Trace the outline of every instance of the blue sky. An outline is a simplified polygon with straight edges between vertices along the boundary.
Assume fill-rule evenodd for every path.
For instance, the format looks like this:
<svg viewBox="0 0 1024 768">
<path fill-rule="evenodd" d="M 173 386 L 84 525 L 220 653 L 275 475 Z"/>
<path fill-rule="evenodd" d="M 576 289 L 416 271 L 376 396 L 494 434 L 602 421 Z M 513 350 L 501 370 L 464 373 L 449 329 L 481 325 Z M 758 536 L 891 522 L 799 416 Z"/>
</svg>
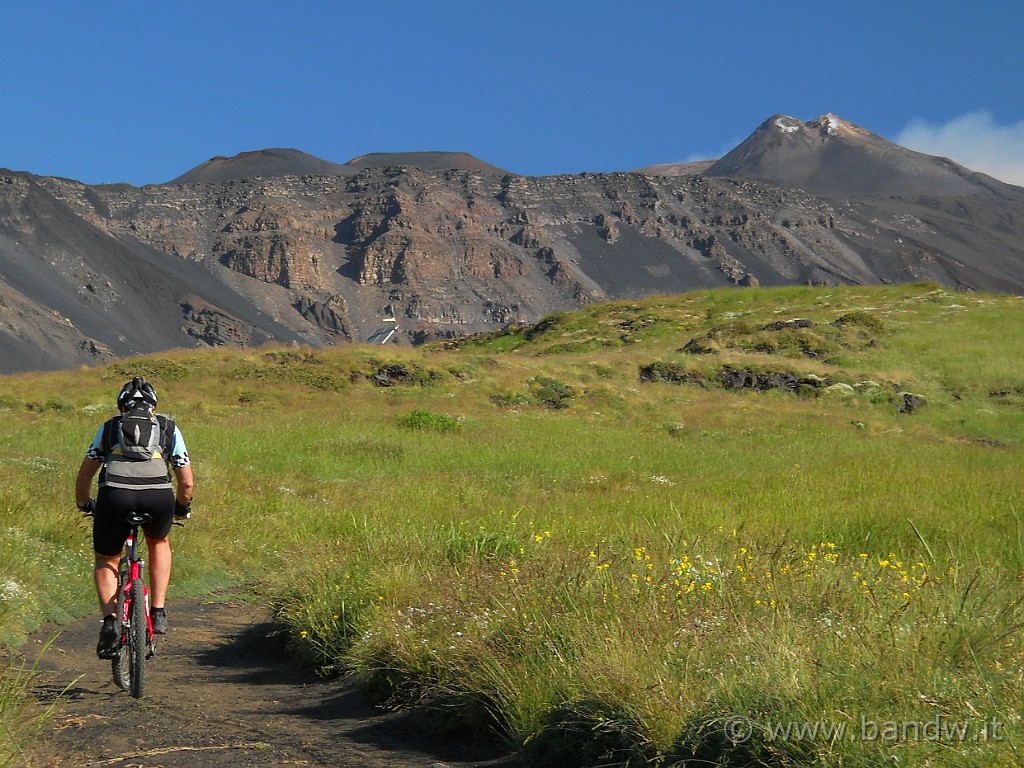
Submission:
<svg viewBox="0 0 1024 768">
<path fill-rule="evenodd" d="M 22 0 L 7 4 L 0 18 L 0 167 L 97 183 L 126 181 L 138 185 L 168 181 L 213 156 L 274 147 L 295 148 L 338 163 L 368 152 L 462 150 L 514 173 L 533 175 L 629 170 L 651 164 L 721 156 L 776 112 L 808 121 L 830 111 L 890 140 L 939 155 L 1024 186 L 1024 2 L 1020 0 L 896 0 L 849 2 L 689 0 L 406 1 L 282 0 L 179 0 L 173 3 Z"/>
</svg>

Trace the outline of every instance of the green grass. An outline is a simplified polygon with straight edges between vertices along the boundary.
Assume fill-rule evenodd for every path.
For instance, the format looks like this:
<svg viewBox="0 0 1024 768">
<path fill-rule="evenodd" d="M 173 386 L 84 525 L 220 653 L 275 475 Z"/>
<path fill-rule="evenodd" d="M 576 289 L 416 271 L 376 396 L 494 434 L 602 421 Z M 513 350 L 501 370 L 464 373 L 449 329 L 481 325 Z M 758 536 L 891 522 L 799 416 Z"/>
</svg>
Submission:
<svg viewBox="0 0 1024 768">
<path fill-rule="evenodd" d="M 126 375 L 148 375 L 185 434 L 196 470 L 195 519 L 176 534 L 173 598 L 245 583 L 275 607 L 293 652 L 326 674 L 355 674 L 382 702 L 423 704 L 439 728 L 491 727 L 519 747 L 531 764 L 891 765 L 1016 766 L 1022 743 L 1024 514 L 1020 476 L 1024 428 L 1024 368 L 1018 350 L 1024 319 L 1022 298 L 945 292 L 930 284 L 881 288 L 725 290 L 590 306 L 521 328 L 428 349 L 364 348 L 181 351 L 66 373 L 0 379 L 0 414 L 9 438 L 0 448 L 1 639 L 10 645 L 45 620 L 64 621 L 92 610 L 88 532 L 75 515 L 70 492 L 80 457 Z M 826 381 L 837 386 L 738 392 L 722 384 L 725 370 Z M 642 368 L 676 372 L 681 383 L 640 381 Z M 816 724 L 816 734 L 779 736 L 786 724 Z M 898 412 L 906 392 L 925 404 L 911 413 Z M 947 727 L 943 739 L 922 736 L 926 724 Z M 948 733 L 960 723 L 974 730 L 964 740 Z"/>
</svg>

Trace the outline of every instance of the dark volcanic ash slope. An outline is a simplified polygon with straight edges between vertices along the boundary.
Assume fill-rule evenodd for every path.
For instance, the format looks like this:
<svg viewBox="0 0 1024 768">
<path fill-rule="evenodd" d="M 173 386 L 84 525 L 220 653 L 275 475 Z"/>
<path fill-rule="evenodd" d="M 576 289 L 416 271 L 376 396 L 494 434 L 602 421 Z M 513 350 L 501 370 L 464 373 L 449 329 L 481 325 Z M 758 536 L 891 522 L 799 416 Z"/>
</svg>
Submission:
<svg viewBox="0 0 1024 768">
<path fill-rule="evenodd" d="M 652 176 L 634 173 L 528 178 L 483 169 L 398 167 L 382 156 L 358 160 L 343 173 L 287 174 L 278 167 L 262 176 L 144 187 L 90 186 L 67 180 L 0 171 L 0 371 L 67 367 L 107 357 L 198 344 L 254 345 L 270 339 L 319 345 L 367 339 L 385 314 L 399 318 L 399 340 L 413 343 L 537 321 L 542 315 L 596 301 L 727 285 L 860 284 L 930 280 L 958 288 L 1024 293 L 1024 191 L 890 144 L 852 128 L 829 133 L 834 123 L 802 126 L 776 117 L 707 172 L 721 175 Z M 858 152 L 888 153 L 880 188 L 858 181 L 860 194 L 839 194 L 846 166 Z M 249 153 L 231 166 L 268 168 L 282 158 Z M 456 153 L 420 153 L 445 166 L 469 161 Z M 915 184 L 923 164 L 930 177 L 927 196 Z M 907 195 L 886 194 L 904 187 Z"/>
<path fill-rule="evenodd" d="M 115 357 L 201 343 L 254 343 L 298 337 L 263 314 L 203 267 L 95 225 L 98 216 L 84 216 L 67 202 L 78 195 L 104 208 L 100 197 L 83 185 L 64 180 L 0 173 L 0 371 L 65 368 Z"/>
</svg>

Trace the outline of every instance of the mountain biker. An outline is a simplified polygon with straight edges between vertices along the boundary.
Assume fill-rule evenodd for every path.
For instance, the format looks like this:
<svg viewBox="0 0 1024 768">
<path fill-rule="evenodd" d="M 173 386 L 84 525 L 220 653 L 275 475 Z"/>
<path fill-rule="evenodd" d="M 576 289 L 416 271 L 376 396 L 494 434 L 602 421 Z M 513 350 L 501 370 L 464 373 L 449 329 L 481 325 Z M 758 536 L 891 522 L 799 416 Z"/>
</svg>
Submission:
<svg viewBox="0 0 1024 768">
<path fill-rule="evenodd" d="M 165 604 L 170 576 L 172 557 L 169 536 L 173 520 L 189 517 L 194 484 L 192 468 L 181 432 L 171 419 L 154 413 L 157 402 L 156 391 L 144 378 L 136 377 L 124 385 L 117 396 L 119 415 L 107 420 L 97 431 L 81 464 L 75 484 L 76 503 L 80 511 L 93 513 L 94 580 L 103 620 L 97 650 L 99 658 L 111 658 L 116 654 L 118 643 L 115 618 L 119 560 L 129 531 L 126 515 L 133 511 L 150 514 L 150 521 L 143 526 L 148 550 L 151 616 L 154 633 L 164 634 L 167 630 Z M 155 417 L 160 430 L 159 445 L 149 459 L 127 458 L 118 437 L 121 424 L 126 416 Z M 90 498 L 92 479 L 100 470 L 97 499 Z M 177 482 L 171 484 L 171 469 Z"/>
</svg>

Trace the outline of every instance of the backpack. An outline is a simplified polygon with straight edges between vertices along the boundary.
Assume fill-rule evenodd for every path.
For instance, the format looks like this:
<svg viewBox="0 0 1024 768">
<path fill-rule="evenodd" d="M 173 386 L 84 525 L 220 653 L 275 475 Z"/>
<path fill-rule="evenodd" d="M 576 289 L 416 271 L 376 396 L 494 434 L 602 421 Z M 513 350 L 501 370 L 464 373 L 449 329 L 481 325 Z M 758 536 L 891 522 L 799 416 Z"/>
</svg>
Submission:
<svg viewBox="0 0 1024 768">
<path fill-rule="evenodd" d="M 146 407 L 141 407 L 129 410 L 111 422 L 105 442 L 108 453 L 116 450 L 126 459 L 134 461 L 148 461 L 155 458 L 169 460 L 171 447 L 169 443 L 172 438 L 174 427 L 173 422 L 165 416 L 155 414 Z"/>
</svg>

